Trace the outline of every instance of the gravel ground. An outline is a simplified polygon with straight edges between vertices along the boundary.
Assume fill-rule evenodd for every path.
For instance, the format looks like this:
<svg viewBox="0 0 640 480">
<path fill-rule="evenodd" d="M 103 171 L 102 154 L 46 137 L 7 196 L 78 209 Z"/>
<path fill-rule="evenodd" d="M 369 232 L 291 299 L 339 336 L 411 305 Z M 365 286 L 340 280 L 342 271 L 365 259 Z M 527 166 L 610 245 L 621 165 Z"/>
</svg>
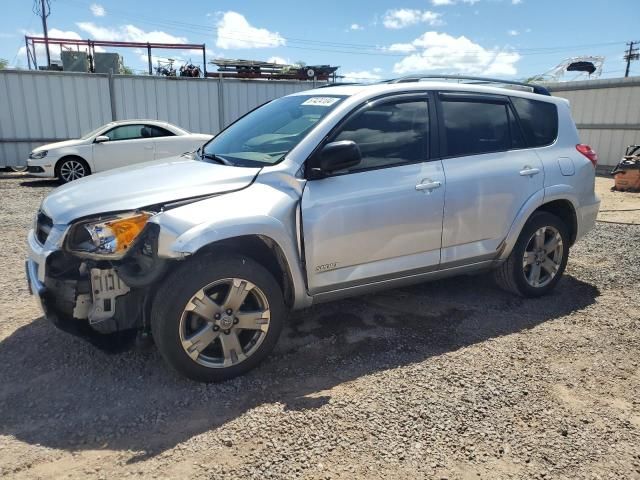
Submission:
<svg viewBox="0 0 640 480">
<path fill-rule="evenodd" d="M 160 478 L 316 478 L 579 479 L 640 479 L 640 262 L 637 257 L 640 226 L 599 223 L 595 230 L 573 248 L 567 272 L 552 297 L 525 301 L 493 288 L 486 276 L 462 277 L 319 306 L 293 314 L 276 352 L 265 364 L 244 377 L 217 386 L 189 383 L 166 369 L 155 348 L 110 356 L 52 327 L 41 316 L 34 299 L 28 295 L 23 270 L 25 236 L 41 198 L 55 185 L 51 182 L 0 173 L 0 237 L 4 251 L 0 263 L 0 478 L 118 478 L 129 476 Z M 640 212 L 627 212 L 627 221 L 638 221 Z M 599 180 L 605 194 L 611 180 Z M 617 207 L 628 205 L 617 196 Z"/>
</svg>

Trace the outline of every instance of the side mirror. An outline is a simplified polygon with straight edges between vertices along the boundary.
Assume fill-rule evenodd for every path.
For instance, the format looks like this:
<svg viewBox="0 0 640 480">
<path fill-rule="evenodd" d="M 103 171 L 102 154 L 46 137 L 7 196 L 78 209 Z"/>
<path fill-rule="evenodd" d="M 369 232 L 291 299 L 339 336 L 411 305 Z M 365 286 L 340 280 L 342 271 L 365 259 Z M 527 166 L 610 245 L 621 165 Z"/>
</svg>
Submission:
<svg viewBox="0 0 640 480">
<path fill-rule="evenodd" d="M 97 136 L 94 141 L 94 143 L 102 143 L 110 141 L 110 139 L 109 137 L 105 135 L 100 135 L 102 136 Z"/>
<path fill-rule="evenodd" d="M 362 158 L 359 146 L 354 141 L 348 140 L 342 140 L 329 143 L 324 146 L 309 162 L 309 170 L 310 178 L 324 178 L 329 174 L 336 171 L 344 170 L 359 164 Z"/>
</svg>

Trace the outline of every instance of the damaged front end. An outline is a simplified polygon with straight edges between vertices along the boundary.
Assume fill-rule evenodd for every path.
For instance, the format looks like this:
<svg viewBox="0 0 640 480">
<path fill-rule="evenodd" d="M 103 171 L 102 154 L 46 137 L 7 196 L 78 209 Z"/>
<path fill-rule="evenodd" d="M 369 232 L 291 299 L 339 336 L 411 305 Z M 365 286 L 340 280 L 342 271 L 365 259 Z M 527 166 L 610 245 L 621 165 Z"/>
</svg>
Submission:
<svg viewBox="0 0 640 480">
<path fill-rule="evenodd" d="M 154 285 L 165 275 L 170 262 L 157 256 L 159 225 L 148 221 L 154 214 L 149 212 L 132 212 L 105 216 L 75 223 L 69 228 L 56 226 L 41 212 L 28 239 L 31 251 L 27 266 L 30 288 L 39 298 L 46 317 L 62 330 L 83 337 L 104 350 L 119 351 L 132 346 L 138 334 L 146 335 L 149 330 L 149 311 L 155 290 Z"/>
</svg>

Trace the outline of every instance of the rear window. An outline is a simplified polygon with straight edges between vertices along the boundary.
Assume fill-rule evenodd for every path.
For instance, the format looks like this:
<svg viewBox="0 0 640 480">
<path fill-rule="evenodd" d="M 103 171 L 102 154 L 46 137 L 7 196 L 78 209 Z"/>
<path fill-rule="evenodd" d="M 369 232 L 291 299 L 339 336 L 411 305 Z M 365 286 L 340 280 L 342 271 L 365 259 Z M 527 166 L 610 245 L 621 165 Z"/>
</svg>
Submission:
<svg viewBox="0 0 640 480">
<path fill-rule="evenodd" d="M 558 132 L 558 117 L 557 106 L 552 103 L 516 97 L 512 97 L 512 101 L 517 113 L 529 147 L 539 147 L 549 145 L 556 140 Z"/>
</svg>

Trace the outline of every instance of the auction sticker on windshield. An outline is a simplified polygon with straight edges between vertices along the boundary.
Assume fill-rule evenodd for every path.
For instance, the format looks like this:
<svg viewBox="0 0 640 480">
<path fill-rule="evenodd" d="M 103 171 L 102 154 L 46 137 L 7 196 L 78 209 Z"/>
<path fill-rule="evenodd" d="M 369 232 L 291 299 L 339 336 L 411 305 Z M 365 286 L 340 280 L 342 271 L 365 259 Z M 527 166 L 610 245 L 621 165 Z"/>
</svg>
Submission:
<svg viewBox="0 0 640 480">
<path fill-rule="evenodd" d="M 322 106 L 329 107 L 341 99 L 337 97 L 312 97 L 302 103 L 301 105 Z"/>
</svg>

